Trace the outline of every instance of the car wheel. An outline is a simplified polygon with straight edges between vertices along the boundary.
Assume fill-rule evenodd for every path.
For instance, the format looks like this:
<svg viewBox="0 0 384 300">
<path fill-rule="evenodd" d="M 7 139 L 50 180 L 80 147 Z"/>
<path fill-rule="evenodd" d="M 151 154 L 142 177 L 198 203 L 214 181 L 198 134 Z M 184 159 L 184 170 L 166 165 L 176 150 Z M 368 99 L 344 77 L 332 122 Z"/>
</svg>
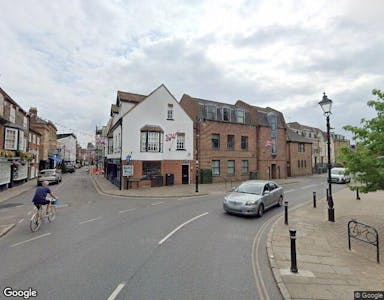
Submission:
<svg viewBox="0 0 384 300">
<path fill-rule="evenodd" d="M 280 196 L 278 202 L 277 201 L 277 206 L 281 207 L 283 204 L 283 196 Z"/>
<path fill-rule="evenodd" d="M 262 204 L 260 204 L 258 208 L 257 216 L 258 215 L 259 217 L 263 217 L 262 216 L 264 212 L 264 205 Z"/>
</svg>

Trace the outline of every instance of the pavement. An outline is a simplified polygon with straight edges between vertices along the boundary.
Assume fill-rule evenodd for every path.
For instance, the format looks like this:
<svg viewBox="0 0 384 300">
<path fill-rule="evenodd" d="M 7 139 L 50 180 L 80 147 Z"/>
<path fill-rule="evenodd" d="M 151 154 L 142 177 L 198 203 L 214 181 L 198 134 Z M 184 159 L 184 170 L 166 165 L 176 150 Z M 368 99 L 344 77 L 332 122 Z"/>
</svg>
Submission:
<svg viewBox="0 0 384 300">
<path fill-rule="evenodd" d="M 316 208 L 310 203 L 289 211 L 288 216 L 289 225 L 285 225 L 283 215 L 274 223 L 268 236 L 267 249 L 268 255 L 274 276 L 282 294 L 285 299 L 354 299 L 354 291 L 384 291 L 384 265 L 376 263 L 376 247 L 351 238 L 351 251 L 348 247 L 348 223 L 351 219 L 372 226 L 378 230 L 379 240 L 384 238 L 384 191 L 365 194 L 360 193 L 361 200 L 356 200 L 356 193 L 346 188 L 333 194 L 335 213 L 335 222 L 328 222 L 328 207 L 325 199 L 318 200 Z M 289 228 L 296 229 L 296 245 L 298 273 L 291 273 L 291 258 Z M 384 252 L 382 246 L 380 252 L 380 260 L 384 262 Z"/>
</svg>

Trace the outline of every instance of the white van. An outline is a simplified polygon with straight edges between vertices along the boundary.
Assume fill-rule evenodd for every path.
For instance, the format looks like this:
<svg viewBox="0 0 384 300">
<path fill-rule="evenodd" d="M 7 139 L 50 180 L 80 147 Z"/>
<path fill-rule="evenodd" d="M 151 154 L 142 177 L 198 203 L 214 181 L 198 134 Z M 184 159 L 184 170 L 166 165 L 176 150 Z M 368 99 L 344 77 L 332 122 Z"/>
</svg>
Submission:
<svg viewBox="0 0 384 300">
<path fill-rule="evenodd" d="M 331 182 L 334 183 L 348 183 L 351 181 L 351 177 L 345 174 L 346 170 L 347 169 L 339 167 L 335 167 L 331 169 Z"/>
</svg>

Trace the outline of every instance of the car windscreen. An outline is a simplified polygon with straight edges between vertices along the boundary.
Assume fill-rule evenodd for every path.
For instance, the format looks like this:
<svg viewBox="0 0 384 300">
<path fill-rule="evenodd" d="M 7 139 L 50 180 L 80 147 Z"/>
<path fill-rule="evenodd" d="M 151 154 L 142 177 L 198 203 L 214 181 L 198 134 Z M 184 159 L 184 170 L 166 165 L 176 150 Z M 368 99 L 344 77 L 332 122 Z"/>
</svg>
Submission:
<svg viewBox="0 0 384 300">
<path fill-rule="evenodd" d="M 235 189 L 235 192 L 244 193 L 248 193 L 252 194 L 261 195 L 264 185 L 262 184 L 248 183 L 244 183 L 239 186 L 239 187 Z"/>
<path fill-rule="evenodd" d="M 344 175 L 345 171 L 342 169 L 332 169 L 331 172 L 331 174 L 338 175 Z"/>
<path fill-rule="evenodd" d="M 51 176 L 55 175 L 55 171 L 42 171 L 41 173 L 40 171 L 40 175 L 45 176 Z"/>
</svg>

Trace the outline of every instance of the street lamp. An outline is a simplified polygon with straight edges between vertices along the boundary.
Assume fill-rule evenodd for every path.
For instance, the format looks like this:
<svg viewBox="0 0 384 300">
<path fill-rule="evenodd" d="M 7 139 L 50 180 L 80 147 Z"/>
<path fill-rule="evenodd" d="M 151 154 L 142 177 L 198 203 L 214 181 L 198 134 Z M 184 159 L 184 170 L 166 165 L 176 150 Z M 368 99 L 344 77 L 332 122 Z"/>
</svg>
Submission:
<svg viewBox="0 0 384 300">
<path fill-rule="evenodd" d="M 332 194 L 331 172 L 331 158 L 330 153 L 331 149 L 330 144 L 330 117 L 332 104 L 332 100 L 328 98 L 324 91 L 322 101 L 318 102 L 321 107 L 326 117 L 327 134 L 328 164 L 328 183 L 329 187 L 328 190 L 329 192 L 327 196 L 328 208 L 328 221 L 333 222 L 335 222 L 334 211 L 334 204 Z"/>
</svg>

